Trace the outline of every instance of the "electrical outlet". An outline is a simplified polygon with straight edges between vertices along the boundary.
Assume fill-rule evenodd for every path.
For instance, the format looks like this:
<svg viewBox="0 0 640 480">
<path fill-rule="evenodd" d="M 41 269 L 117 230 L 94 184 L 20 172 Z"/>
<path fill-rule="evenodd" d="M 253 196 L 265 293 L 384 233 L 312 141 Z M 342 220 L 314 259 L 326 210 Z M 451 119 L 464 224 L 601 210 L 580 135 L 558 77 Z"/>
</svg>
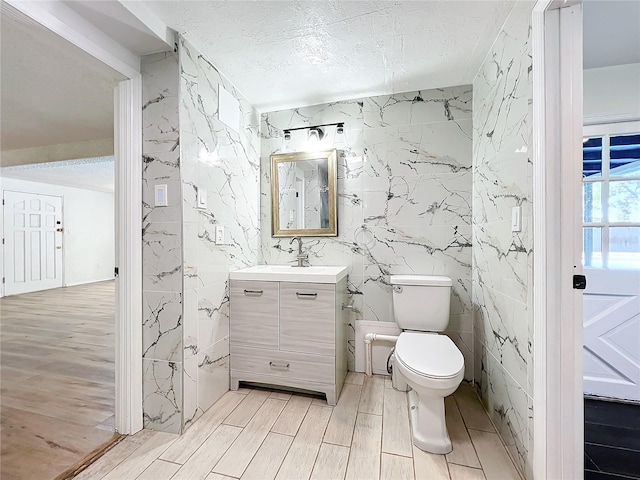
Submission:
<svg viewBox="0 0 640 480">
<path fill-rule="evenodd" d="M 225 227 L 221 225 L 217 225 L 215 231 L 215 244 L 219 245 L 224 244 L 225 234 Z"/>
</svg>

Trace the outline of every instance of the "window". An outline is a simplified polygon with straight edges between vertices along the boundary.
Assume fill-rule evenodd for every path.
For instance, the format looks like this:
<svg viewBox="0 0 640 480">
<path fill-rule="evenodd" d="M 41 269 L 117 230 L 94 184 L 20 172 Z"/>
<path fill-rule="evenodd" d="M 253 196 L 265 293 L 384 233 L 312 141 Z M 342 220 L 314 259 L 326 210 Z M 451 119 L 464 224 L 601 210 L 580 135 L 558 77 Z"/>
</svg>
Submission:
<svg viewBox="0 0 640 480">
<path fill-rule="evenodd" d="M 617 269 L 640 269 L 640 121 L 611 124 L 584 126 L 583 153 L 583 263 L 585 267 Z"/>
</svg>

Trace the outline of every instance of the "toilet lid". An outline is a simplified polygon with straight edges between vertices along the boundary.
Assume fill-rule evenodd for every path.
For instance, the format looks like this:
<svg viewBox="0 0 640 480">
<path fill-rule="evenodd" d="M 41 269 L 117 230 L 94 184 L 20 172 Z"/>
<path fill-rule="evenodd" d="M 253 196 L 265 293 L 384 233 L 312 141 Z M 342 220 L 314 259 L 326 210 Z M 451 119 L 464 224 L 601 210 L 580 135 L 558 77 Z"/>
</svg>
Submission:
<svg viewBox="0 0 640 480">
<path fill-rule="evenodd" d="M 464 356 L 448 336 L 435 334 L 403 332 L 399 337 L 395 349 L 395 357 L 403 363 L 405 367 L 419 375 L 435 378 L 451 378 L 459 374 L 464 369 Z"/>
</svg>

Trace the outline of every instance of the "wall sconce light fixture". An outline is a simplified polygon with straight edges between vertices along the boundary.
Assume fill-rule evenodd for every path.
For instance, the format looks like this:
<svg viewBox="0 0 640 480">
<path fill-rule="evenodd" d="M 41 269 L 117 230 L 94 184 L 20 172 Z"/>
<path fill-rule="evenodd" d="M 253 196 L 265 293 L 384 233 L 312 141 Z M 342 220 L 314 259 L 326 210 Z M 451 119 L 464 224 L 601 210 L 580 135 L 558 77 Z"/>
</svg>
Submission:
<svg viewBox="0 0 640 480">
<path fill-rule="evenodd" d="M 308 142 L 309 148 L 313 148 L 317 147 L 325 136 L 325 127 L 336 127 L 336 133 L 342 135 L 344 132 L 344 125 L 344 122 L 334 123 L 310 126 L 291 128 L 283 130 L 284 139 L 287 144 L 291 139 L 291 131 L 308 130 Z"/>
</svg>

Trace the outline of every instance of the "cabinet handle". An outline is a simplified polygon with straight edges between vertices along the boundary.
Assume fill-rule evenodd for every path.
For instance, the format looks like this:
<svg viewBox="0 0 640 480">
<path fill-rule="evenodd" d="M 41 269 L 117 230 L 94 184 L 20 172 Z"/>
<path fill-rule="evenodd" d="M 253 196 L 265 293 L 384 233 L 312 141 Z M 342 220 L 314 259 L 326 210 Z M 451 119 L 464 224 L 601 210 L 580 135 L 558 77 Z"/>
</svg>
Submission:
<svg viewBox="0 0 640 480">
<path fill-rule="evenodd" d="M 250 290 L 244 289 L 244 294 L 247 295 L 257 295 L 259 296 L 263 294 L 263 290 Z"/>
<path fill-rule="evenodd" d="M 316 298 L 318 294 L 316 293 L 308 293 L 296 292 L 297 297 L 300 298 L 311 298 L 315 299 Z"/>
<path fill-rule="evenodd" d="M 290 365 L 289 363 L 284 364 L 282 363 L 275 363 L 270 361 L 269 364 L 271 368 L 277 369 L 288 370 Z"/>
</svg>

